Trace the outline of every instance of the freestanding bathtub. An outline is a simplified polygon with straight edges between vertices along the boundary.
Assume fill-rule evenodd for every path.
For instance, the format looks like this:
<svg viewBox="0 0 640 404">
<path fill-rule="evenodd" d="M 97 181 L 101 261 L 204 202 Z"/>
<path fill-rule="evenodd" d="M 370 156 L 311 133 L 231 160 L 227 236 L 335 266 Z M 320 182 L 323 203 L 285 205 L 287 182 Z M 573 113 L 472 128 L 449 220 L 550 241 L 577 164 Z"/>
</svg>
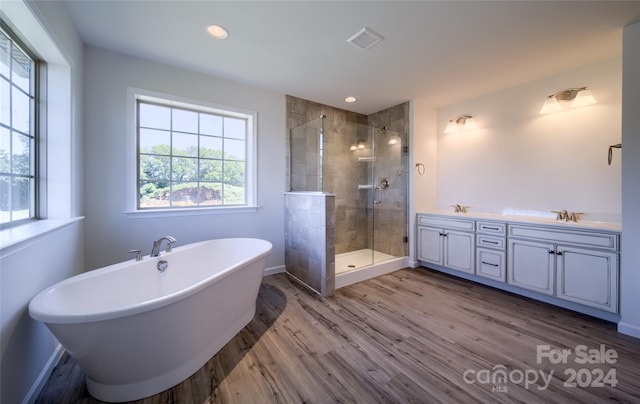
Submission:
<svg viewBox="0 0 640 404">
<path fill-rule="evenodd" d="M 97 399 L 112 402 L 130 401 L 153 395 L 174 386 L 194 373 L 250 322 L 255 313 L 256 301 L 267 259 L 272 247 L 271 243 L 260 239 L 237 238 L 203 241 L 175 248 L 169 253 L 163 253 L 158 257 L 145 256 L 141 262 L 133 260 L 90 271 L 65 280 L 41 292 L 30 302 L 29 311 L 32 318 L 44 322 L 67 351 L 85 372 L 88 391 Z M 156 268 L 161 260 L 168 262 L 168 268 L 162 273 Z"/>
</svg>

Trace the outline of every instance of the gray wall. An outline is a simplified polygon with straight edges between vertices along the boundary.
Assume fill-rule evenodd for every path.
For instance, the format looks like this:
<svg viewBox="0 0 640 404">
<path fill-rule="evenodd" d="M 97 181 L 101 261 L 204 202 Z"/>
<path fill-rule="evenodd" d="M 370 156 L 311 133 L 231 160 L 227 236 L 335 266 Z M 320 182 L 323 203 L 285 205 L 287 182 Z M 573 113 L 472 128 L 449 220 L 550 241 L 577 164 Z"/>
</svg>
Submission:
<svg viewBox="0 0 640 404">
<path fill-rule="evenodd" d="M 205 239 L 229 237 L 256 237 L 265 239 L 274 244 L 267 268 L 284 267 L 284 222 L 285 132 L 285 99 L 284 95 L 130 56 L 88 46 L 85 50 L 85 166 L 86 246 L 85 261 L 89 270 L 131 258 L 127 252 L 133 248 L 141 248 L 148 255 L 153 240 L 168 234 L 176 237 L 179 246 Z M 257 111 L 258 209 L 255 213 L 239 213 L 213 214 L 206 212 L 196 216 L 163 216 L 142 218 L 124 214 L 127 208 L 127 160 L 131 153 L 128 141 L 127 90 L 128 86 L 205 102 Z"/>
</svg>

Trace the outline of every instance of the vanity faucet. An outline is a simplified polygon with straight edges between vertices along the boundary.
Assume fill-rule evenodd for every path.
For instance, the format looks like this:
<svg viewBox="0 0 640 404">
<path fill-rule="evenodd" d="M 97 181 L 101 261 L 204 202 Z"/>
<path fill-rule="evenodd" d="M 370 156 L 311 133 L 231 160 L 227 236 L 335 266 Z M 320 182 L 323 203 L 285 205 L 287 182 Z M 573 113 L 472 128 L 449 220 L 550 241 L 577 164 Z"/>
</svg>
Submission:
<svg viewBox="0 0 640 404">
<path fill-rule="evenodd" d="M 556 211 L 555 210 L 551 212 L 558 214 L 557 215 L 556 218 L 556 220 L 561 221 L 566 221 L 569 219 L 569 215 L 567 211 L 568 210 Z"/>
<path fill-rule="evenodd" d="M 170 236 L 165 236 L 153 242 L 153 245 L 150 257 L 158 257 L 160 254 L 160 248 L 163 240 L 167 241 L 166 253 L 171 252 L 171 245 L 177 241 L 174 237 Z"/>
</svg>

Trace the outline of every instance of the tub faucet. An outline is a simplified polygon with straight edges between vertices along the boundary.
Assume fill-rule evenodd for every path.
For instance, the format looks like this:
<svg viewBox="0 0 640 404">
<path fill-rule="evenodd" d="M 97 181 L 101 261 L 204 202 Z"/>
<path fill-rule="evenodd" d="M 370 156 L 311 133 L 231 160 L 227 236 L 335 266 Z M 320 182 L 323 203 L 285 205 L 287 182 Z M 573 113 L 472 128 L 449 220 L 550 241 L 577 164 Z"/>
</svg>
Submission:
<svg viewBox="0 0 640 404">
<path fill-rule="evenodd" d="M 153 242 L 153 245 L 150 257 L 158 257 L 160 254 L 160 248 L 163 240 L 166 240 L 167 242 L 166 252 L 171 252 L 171 245 L 177 241 L 174 237 L 170 236 L 165 236 Z"/>
</svg>

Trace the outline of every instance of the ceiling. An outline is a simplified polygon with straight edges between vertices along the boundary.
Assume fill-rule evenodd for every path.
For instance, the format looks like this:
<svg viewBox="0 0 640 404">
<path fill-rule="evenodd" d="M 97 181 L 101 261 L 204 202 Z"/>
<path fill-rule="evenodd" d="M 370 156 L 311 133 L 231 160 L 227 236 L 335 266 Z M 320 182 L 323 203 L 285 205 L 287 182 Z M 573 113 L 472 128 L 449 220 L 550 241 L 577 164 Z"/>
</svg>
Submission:
<svg viewBox="0 0 640 404">
<path fill-rule="evenodd" d="M 622 55 L 622 26 L 640 20 L 640 1 L 408 1 L 123 1 L 65 1 L 80 37 L 87 44 L 166 63 L 360 113 L 369 114 L 412 99 L 421 99 L 438 108 L 592 63 Z M 383 36 L 383 41 L 365 51 L 347 43 L 347 39 L 366 26 Z M 223 26 L 231 32 L 227 40 L 217 40 L 206 34 L 205 27 L 215 23 Z M 343 102 L 346 96 L 355 96 L 359 100 L 351 105 Z"/>
</svg>

